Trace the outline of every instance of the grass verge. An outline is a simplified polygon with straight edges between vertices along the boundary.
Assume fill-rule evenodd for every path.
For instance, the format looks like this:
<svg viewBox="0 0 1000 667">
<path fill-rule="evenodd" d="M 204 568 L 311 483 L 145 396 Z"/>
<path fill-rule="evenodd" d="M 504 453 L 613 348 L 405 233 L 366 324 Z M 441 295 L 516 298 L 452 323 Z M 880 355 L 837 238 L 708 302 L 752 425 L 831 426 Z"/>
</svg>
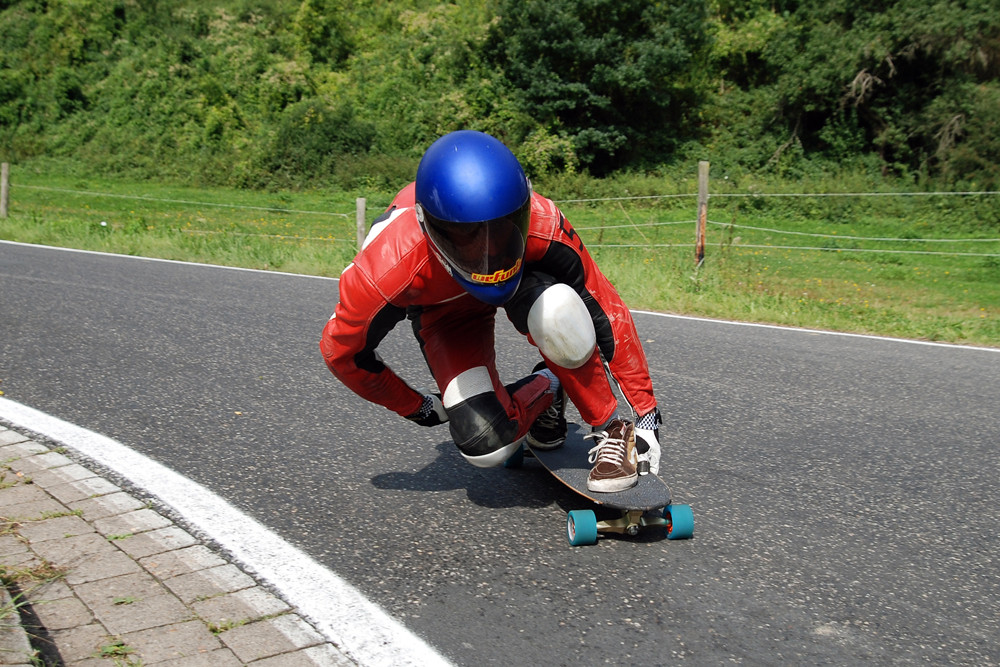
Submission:
<svg viewBox="0 0 1000 667">
<path fill-rule="evenodd" d="M 697 268 L 694 261 L 695 201 L 679 188 L 666 198 L 624 199 L 609 197 L 594 201 L 562 200 L 559 204 L 630 307 L 663 312 L 955 343 L 1000 347 L 1000 221 L 996 197 L 893 196 L 821 197 L 768 197 L 753 183 L 745 193 L 721 193 L 711 201 L 705 262 Z M 355 197 L 367 197 L 369 224 L 391 198 L 391 193 L 265 192 L 197 188 L 95 179 L 24 168 L 12 177 L 10 216 L 0 222 L 0 238 L 30 243 L 323 276 L 336 276 L 356 253 Z M 630 194 L 628 181 L 615 186 L 623 196 Z"/>
</svg>

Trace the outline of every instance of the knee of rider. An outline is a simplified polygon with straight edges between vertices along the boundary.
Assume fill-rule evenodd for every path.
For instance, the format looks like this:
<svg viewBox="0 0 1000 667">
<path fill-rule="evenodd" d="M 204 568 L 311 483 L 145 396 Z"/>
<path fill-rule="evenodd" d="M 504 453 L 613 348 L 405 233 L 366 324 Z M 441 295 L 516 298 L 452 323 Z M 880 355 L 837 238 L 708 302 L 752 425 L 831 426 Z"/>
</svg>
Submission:
<svg viewBox="0 0 1000 667">
<path fill-rule="evenodd" d="M 486 396 L 478 405 L 468 402 L 449 410 L 449 423 L 452 437 L 461 454 L 468 462 L 477 467 L 493 467 L 501 465 L 511 456 L 520 444 L 516 439 L 517 424 L 509 418 L 496 397 L 492 396 L 492 402 Z"/>
<path fill-rule="evenodd" d="M 556 283 L 543 291 L 530 307 L 527 318 L 527 327 L 534 342 L 545 357 L 562 368 L 577 369 L 589 360 L 596 346 L 596 334 L 592 317 L 580 296 L 572 287 L 563 283 Z"/>
<path fill-rule="evenodd" d="M 449 424 L 453 440 L 466 460 L 479 467 L 492 467 L 502 464 L 516 448 L 517 444 L 513 442 L 517 436 L 518 424 L 507 413 L 498 396 L 489 369 L 485 366 L 477 366 L 464 371 L 450 381 L 443 393 L 443 405 L 449 417 Z"/>
</svg>

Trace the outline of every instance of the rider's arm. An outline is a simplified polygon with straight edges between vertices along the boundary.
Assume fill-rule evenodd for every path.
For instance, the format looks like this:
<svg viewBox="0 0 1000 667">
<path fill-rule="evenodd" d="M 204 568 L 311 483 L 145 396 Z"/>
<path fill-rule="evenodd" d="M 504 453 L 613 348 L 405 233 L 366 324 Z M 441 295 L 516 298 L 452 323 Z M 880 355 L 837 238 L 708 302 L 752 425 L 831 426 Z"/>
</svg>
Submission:
<svg viewBox="0 0 1000 667">
<path fill-rule="evenodd" d="M 377 346 L 395 325 L 405 317 L 405 309 L 392 304 L 384 297 L 366 274 L 357 266 L 353 265 L 346 269 L 340 280 L 340 300 L 333 315 L 324 328 L 320 345 L 325 362 L 334 375 L 353 391 L 369 401 L 380 404 L 402 416 L 409 416 L 420 410 L 424 399 L 422 394 L 410 387 L 380 359 L 376 352 Z"/>
</svg>

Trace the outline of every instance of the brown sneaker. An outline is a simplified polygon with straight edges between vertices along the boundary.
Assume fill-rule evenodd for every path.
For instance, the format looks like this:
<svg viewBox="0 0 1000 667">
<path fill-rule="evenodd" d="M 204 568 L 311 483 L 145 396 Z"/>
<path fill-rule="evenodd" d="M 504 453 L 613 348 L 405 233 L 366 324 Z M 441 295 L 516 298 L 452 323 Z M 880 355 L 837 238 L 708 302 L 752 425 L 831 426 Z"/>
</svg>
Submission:
<svg viewBox="0 0 1000 667">
<path fill-rule="evenodd" d="M 585 438 L 596 439 L 598 444 L 590 451 L 589 461 L 595 464 L 588 477 L 587 486 L 589 490 L 597 492 L 613 492 L 625 490 L 635 485 L 638 480 L 634 425 L 630 422 L 616 419 L 609 423 L 606 430 L 589 434 Z"/>
</svg>

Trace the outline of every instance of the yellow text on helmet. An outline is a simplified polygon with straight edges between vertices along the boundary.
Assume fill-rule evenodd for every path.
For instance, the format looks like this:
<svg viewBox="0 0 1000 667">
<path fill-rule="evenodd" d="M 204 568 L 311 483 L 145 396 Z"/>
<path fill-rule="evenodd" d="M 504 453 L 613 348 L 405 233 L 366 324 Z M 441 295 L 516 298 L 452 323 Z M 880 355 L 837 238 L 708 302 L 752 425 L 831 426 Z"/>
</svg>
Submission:
<svg viewBox="0 0 1000 667">
<path fill-rule="evenodd" d="M 485 284 L 495 284 L 503 282 L 514 276 L 519 270 L 522 263 L 522 259 L 517 259 L 513 267 L 505 270 L 499 270 L 490 275 L 474 273 L 470 276 L 473 281 Z"/>
</svg>

